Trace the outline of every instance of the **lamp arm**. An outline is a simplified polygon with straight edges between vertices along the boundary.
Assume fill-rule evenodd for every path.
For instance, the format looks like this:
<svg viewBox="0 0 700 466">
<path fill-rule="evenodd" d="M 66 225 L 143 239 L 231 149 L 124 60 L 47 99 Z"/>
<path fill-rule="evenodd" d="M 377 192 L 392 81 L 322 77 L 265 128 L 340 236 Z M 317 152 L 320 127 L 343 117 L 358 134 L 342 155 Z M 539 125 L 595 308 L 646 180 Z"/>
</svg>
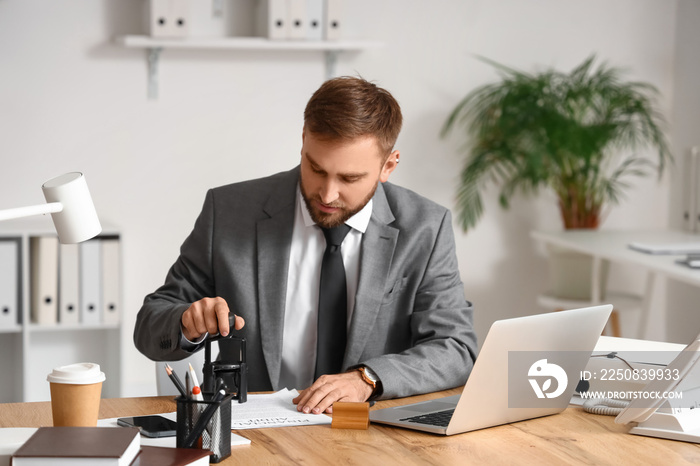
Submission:
<svg viewBox="0 0 700 466">
<path fill-rule="evenodd" d="M 0 221 L 32 216 L 37 215 L 60 212 L 65 208 L 61 202 L 51 202 L 44 204 L 10 209 L 0 210 Z"/>
</svg>

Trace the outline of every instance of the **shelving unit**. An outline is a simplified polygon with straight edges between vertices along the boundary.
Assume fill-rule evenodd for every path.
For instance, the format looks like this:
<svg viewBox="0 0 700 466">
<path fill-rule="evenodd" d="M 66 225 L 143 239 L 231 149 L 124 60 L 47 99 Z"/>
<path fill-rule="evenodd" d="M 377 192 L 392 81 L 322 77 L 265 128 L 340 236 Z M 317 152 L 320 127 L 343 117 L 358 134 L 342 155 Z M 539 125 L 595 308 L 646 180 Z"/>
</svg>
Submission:
<svg viewBox="0 0 700 466">
<path fill-rule="evenodd" d="M 208 49 L 242 51 L 283 51 L 288 52 L 315 51 L 324 53 L 326 73 L 326 79 L 335 76 L 338 55 L 343 52 L 357 52 L 372 48 L 382 47 L 382 43 L 369 41 L 335 41 L 271 40 L 259 37 L 228 37 L 206 38 L 178 38 L 168 39 L 137 35 L 118 36 L 115 40 L 118 44 L 128 48 L 146 49 L 148 53 L 148 95 L 150 99 L 157 99 L 158 93 L 158 69 L 161 53 L 165 48 L 178 49 Z"/>
<path fill-rule="evenodd" d="M 54 367 L 79 362 L 97 362 L 106 376 L 101 393 L 104 398 L 121 396 L 121 355 L 122 309 L 118 309 L 121 317 L 119 323 L 97 324 L 67 323 L 39 324 L 31 321 L 31 301 L 30 238 L 38 236 L 56 236 L 49 218 L 3 222 L 0 226 L 0 238 L 19 238 L 20 244 L 19 258 L 20 264 L 20 275 L 18 321 L 16 325 L 0 327 L 0 373 L 0 402 L 45 401 L 50 399 L 49 384 L 45 377 Z M 99 236 L 120 237 L 117 229 L 103 226 L 103 233 Z M 119 282 L 122 283 L 120 265 Z M 120 295 L 119 303 L 123 302 Z"/>
</svg>

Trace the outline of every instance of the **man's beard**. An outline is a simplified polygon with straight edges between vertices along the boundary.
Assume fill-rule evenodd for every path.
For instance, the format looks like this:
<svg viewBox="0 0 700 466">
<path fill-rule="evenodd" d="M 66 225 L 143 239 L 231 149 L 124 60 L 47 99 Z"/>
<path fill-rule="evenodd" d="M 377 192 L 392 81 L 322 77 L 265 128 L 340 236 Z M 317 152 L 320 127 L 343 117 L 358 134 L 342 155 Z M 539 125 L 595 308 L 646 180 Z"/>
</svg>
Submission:
<svg viewBox="0 0 700 466">
<path fill-rule="evenodd" d="M 330 204 L 329 207 L 338 208 L 337 212 L 330 214 L 321 211 L 314 207 L 311 200 L 304 189 L 303 181 L 300 186 L 302 197 L 309 213 L 313 221 L 321 227 L 326 229 L 336 227 L 342 225 L 346 221 L 364 208 L 374 195 L 377 187 L 377 184 L 358 206 L 350 208 L 338 202 Z M 321 202 L 319 198 L 312 199 Z"/>
</svg>

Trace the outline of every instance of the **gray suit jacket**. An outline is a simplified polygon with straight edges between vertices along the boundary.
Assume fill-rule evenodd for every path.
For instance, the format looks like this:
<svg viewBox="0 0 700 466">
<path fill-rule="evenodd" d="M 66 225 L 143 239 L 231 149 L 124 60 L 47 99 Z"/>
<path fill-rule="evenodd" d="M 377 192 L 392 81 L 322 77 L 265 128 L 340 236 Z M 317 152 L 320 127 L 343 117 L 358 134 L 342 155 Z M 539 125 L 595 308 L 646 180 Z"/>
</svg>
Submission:
<svg viewBox="0 0 700 466">
<path fill-rule="evenodd" d="M 379 398 L 401 397 L 464 385 L 472 367 L 476 352 L 476 339 L 472 324 L 473 312 L 471 304 L 465 300 L 457 262 L 450 214 L 448 210 L 410 191 L 388 183 L 378 185 L 374 198 L 371 220 L 362 240 L 360 274 L 344 362 L 344 369 L 363 364 L 371 368 L 382 381 L 383 390 Z M 296 187 L 299 179 L 299 166 L 292 170 L 265 178 L 210 189 L 192 232 L 182 245 L 179 257 L 169 272 L 164 285 L 146 298 L 137 318 L 134 335 L 135 344 L 142 353 L 154 360 L 179 360 L 191 354 L 179 348 L 181 315 L 191 303 L 204 297 L 220 296 L 226 300 L 232 312 L 242 316 L 247 323 L 239 334 L 247 339 L 247 358 L 249 369 L 249 391 L 280 390 L 279 384 L 288 263 L 294 219 Z"/>
</svg>

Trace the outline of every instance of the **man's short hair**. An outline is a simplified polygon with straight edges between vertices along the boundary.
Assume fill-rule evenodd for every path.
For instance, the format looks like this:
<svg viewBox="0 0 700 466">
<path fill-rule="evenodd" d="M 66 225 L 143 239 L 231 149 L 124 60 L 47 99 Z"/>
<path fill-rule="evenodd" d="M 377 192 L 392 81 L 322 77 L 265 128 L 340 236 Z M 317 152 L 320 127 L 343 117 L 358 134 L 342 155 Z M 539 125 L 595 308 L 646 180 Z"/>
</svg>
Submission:
<svg viewBox="0 0 700 466">
<path fill-rule="evenodd" d="M 399 104 L 389 92 L 361 78 L 345 76 L 328 80 L 313 94 L 304 111 L 304 121 L 305 129 L 317 137 L 331 141 L 347 141 L 364 136 L 374 136 L 384 154 L 388 156 L 393 149 L 402 125 L 402 116 Z"/>
</svg>

